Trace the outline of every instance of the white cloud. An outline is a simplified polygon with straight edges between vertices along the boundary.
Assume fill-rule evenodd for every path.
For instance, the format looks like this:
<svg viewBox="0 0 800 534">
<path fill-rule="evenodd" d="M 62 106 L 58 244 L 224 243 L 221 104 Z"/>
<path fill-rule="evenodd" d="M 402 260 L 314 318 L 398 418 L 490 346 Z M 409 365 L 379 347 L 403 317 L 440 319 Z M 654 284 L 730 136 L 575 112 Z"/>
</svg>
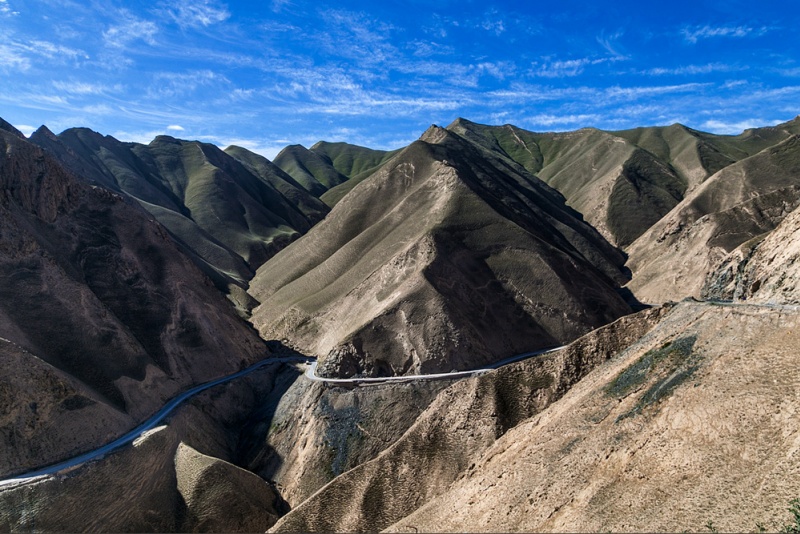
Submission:
<svg viewBox="0 0 800 534">
<path fill-rule="evenodd" d="M 123 89 L 122 85 L 118 84 L 112 86 L 76 81 L 55 81 L 53 84 L 54 88 L 62 92 L 75 95 L 92 95 L 94 96 L 117 92 L 121 92 Z"/>
<path fill-rule="evenodd" d="M 206 27 L 227 20 L 231 15 L 225 4 L 220 4 L 214 1 L 208 0 L 197 1 L 189 0 L 175 0 L 163 11 L 181 27 Z"/>
<path fill-rule="evenodd" d="M 704 122 L 702 126 L 712 133 L 725 134 L 738 134 L 747 129 L 768 126 L 773 126 L 784 122 L 784 120 L 767 120 L 760 118 L 753 118 L 732 122 L 718 120 L 714 119 Z"/>
<path fill-rule="evenodd" d="M 556 126 L 575 126 L 584 127 L 601 119 L 602 117 L 596 114 L 570 114 L 566 115 L 548 114 L 537 114 L 523 119 L 523 123 L 535 126 L 549 127 Z"/>
<path fill-rule="evenodd" d="M 18 48 L 4 44 L 0 44 L 0 68 L 7 70 L 17 70 L 24 71 L 29 69 L 31 65 L 30 59 L 25 55 L 21 54 Z"/>
<path fill-rule="evenodd" d="M 616 41 L 617 41 L 625 34 L 621 31 L 607 36 L 604 32 L 599 35 L 596 40 L 606 51 L 609 54 L 614 58 L 619 59 L 627 59 L 627 56 L 619 51 L 619 46 Z"/>
<path fill-rule="evenodd" d="M 155 74 L 154 81 L 147 93 L 151 97 L 158 97 L 186 95 L 195 92 L 198 88 L 210 86 L 217 84 L 230 84 L 229 80 L 224 76 L 216 73 L 210 70 L 202 70 L 182 73 L 163 72 Z"/>
<path fill-rule="evenodd" d="M 750 67 L 745 66 L 731 65 L 719 63 L 710 63 L 703 65 L 689 65 L 672 68 L 662 68 L 658 67 L 649 69 L 641 72 L 642 74 L 655 76 L 668 75 L 689 75 L 706 74 L 716 72 L 730 72 L 746 70 Z"/>
<path fill-rule="evenodd" d="M 19 12 L 14 10 L 8 3 L 7 0 L 0 0 L 0 16 L 14 16 L 19 15 Z"/>
<path fill-rule="evenodd" d="M 644 86 L 622 87 L 618 86 L 605 89 L 603 93 L 612 98 L 634 99 L 640 97 L 661 95 L 673 93 L 682 93 L 691 92 L 712 85 L 708 83 L 689 83 L 663 86 Z"/>
<path fill-rule="evenodd" d="M 115 48 L 124 48 L 133 42 L 140 40 L 150 45 L 156 45 L 155 36 L 158 32 L 158 27 L 154 22 L 141 19 L 135 16 L 126 10 L 120 10 L 120 17 L 121 19 L 119 24 L 111 26 L 102 34 L 108 46 Z"/>
<path fill-rule="evenodd" d="M 567 60 L 560 60 L 540 63 L 536 62 L 532 64 L 532 69 L 529 74 L 537 77 L 554 78 L 574 77 L 583 73 L 586 67 L 611 62 L 621 61 L 628 58 L 620 56 L 611 56 L 613 57 L 593 58 L 582 58 Z"/>
<path fill-rule="evenodd" d="M 18 125 L 14 125 L 15 128 L 21 132 L 27 137 L 29 137 L 37 128 L 33 126 L 22 124 Z"/>
<path fill-rule="evenodd" d="M 767 32 L 768 28 L 764 27 L 757 29 L 747 26 L 719 26 L 715 27 L 707 25 L 701 27 L 687 28 L 682 29 L 681 33 L 686 41 L 693 44 L 699 40 L 717 37 L 741 38 L 752 34 L 761 35 Z"/>
<path fill-rule="evenodd" d="M 186 129 L 179 125 L 169 125 L 168 127 L 167 125 L 167 130 L 172 131 L 186 131 L 184 130 Z"/>
</svg>

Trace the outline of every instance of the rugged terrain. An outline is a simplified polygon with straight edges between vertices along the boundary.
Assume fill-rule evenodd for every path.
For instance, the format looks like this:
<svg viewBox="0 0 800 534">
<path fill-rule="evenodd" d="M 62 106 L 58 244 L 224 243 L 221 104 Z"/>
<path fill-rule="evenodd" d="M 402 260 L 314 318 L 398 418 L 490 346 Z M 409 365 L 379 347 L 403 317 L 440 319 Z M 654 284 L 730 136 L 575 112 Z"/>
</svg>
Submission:
<svg viewBox="0 0 800 534">
<path fill-rule="evenodd" d="M 287 147 L 273 163 L 252 152 L 160 136 L 148 145 L 126 143 L 80 128 L 54 135 L 43 127 L 29 139 L 0 119 L 0 394 L 0 474 L 18 473 L 95 447 L 130 429 L 182 390 L 270 356 L 319 356 L 319 374 L 338 377 L 402 376 L 480 367 L 537 348 L 568 343 L 568 347 L 470 377 L 369 384 L 310 381 L 302 364 L 275 363 L 197 395 L 131 445 L 81 466 L 24 483 L 0 484 L 0 531 L 228 531 L 728 531 L 777 530 L 789 523 L 788 502 L 797 497 L 800 466 L 798 351 L 800 331 L 800 119 L 731 136 L 711 135 L 678 125 L 610 132 L 593 129 L 539 134 L 511 126 L 484 126 L 460 118 L 446 128 L 432 127 L 408 147 L 388 153 L 339 142 Z"/>
<path fill-rule="evenodd" d="M 1 129 L 0 136 L 0 278 L 0 342 L 3 352 L 0 391 L 0 473 L 9 474 L 47 463 L 102 444 L 161 407 L 166 400 L 192 384 L 230 373 L 269 355 L 264 342 L 236 314 L 226 299 L 180 250 L 164 228 L 143 210 L 110 190 L 82 183 L 45 152 L 10 129 Z"/>
<path fill-rule="evenodd" d="M 389 160 L 378 172 L 352 189 L 323 222 L 258 270 L 249 293 L 262 304 L 253 313 L 253 322 L 265 338 L 285 339 L 298 350 L 321 357 L 320 372 L 331 376 L 416 374 L 468 369 L 533 349 L 559 345 L 631 311 L 617 291 L 625 279 L 622 254 L 564 204 L 562 196 L 522 168 L 443 128 L 431 127 L 422 138 Z"/>
<path fill-rule="evenodd" d="M 164 225 L 201 269 L 245 311 L 252 305 L 244 290 L 256 269 L 265 261 L 324 217 L 329 208 L 268 160 L 239 147 L 230 147 L 224 152 L 211 144 L 178 140 L 168 136 L 159 136 L 148 145 L 124 143 L 84 128 L 70 129 L 56 136 L 43 126 L 31 136 L 31 142 L 43 147 L 76 175 L 89 182 L 134 199 Z"/>
</svg>

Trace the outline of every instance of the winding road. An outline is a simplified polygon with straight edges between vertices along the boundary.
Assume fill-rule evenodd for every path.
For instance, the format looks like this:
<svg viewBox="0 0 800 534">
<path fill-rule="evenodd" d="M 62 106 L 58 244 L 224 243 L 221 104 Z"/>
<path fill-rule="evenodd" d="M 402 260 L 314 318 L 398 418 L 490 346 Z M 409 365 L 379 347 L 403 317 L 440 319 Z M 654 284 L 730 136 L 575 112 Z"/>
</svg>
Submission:
<svg viewBox="0 0 800 534">
<path fill-rule="evenodd" d="M 26 484 L 99 458 L 123 446 L 133 442 L 154 427 L 186 400 L 208 389 L 247 375 L 265 366 L 280 363 L 304 363 L 308 365 L 304 376 L 313 381 L 340 385 L 344 384 L 365 385 L 393 382 L 405 382 L 427 380 L 454 379 L 479 375 L 512 363 L 538 355 L 559 350 L 564 346 L 519 354 L 483 368 L 467 371 L 433 374 L 367 378 L 355 378 L 341 379 L 318 377 L 316 374 L 317 360 L 309 357 L 295 356 L 267 359 L 237 372 L 194 387 L 173 398 L 152 416 L 124 435 L 105 445 L 67 460 L 26 473 L 17 475 L 0 481 L 0 489 Z"/>
</svg>

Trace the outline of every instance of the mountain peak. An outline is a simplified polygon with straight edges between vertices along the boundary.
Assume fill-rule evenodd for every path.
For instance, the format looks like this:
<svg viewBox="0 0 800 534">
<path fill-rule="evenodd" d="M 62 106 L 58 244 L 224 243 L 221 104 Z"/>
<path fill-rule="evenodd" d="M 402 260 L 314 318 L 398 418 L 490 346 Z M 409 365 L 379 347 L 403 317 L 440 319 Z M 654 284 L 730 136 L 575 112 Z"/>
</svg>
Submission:
<svg viewBox="0 0 800 534">
<path fill-rule="evenodd" d="M 58 141 L 57 136 L 46 126 L 42 124 L 31 136 L 32 140 L 44 138 L 53 141 Z"/>
<path fill-rule="evenodd" d="M 423 141 L 434 144 L 440 142 L 447 137 L 449 132 L 445 129 L 435 124 L 433 124 L 420 136 L 420 140 Z"/>
</svg>

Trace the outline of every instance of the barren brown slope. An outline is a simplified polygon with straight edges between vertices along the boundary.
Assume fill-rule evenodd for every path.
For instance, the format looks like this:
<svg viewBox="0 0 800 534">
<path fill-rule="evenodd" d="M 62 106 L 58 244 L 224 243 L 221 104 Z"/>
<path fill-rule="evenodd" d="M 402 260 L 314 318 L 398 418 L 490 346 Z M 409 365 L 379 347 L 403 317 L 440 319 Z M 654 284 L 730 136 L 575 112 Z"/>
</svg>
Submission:
<svg viewBox="0 0 800 534">
<path fill-rule="evenodd" d="M 460 381 L 442 392 L 404 435 L 376 458 L 342 474 L 283 517 L 275 527 L 276 531 L 377 531 L 392 525 L 447 490 L 455 482 L 473 469 L 486 450 L 500 437 L 559 398 L 594 368 L 640 337 L 654 325 L 662 310 L 649 310 L 635 315 L 627 316 L 582 338 L 563 351 L 508 366 L 479 377 Z M 471 530 L 472 525 L 465 523 L 453 531 Z M 493 530 L 504 531 L 500 524 Z M 437 530 L 436 526 L 420 530 Z"/>
<path fill-rule="evenodd" d="M 380 171 L 354 188 L 319 226 L 264 265 L 251 284 L 251 294 L 261 302 L 252 319 L 264 338 L 287 339 L 302 351 L 320 356 L 320 371 L 337 376 L 408 374 L 467 369 L 529 350 L 562 343 L 630 311 L 614 288 L 624 277 L 619 268 L 624 258 L 562 203 L 564 198 L 518 166 L 493 158 L 492 154 L 448 131 L 435 128 L 383 166 Z"/>
<path fill-rule="evenodd" d="M 727 307 L 688 302 L 663 310 L 648 310 L 591 333 L 558 354 L 527 361 L 453 386 L 441 394 L 408 432 L 377 458 L 341 475 L 282 518 L 274 531 L 366 531 L 381 530 L 417 532 L 580 531 L 676 532 L 706 530 L 708 523 L 722 531 L 776 530 L 791 519 L 786 509 L 790 499 L 798 497 L 797 478 L 800 473 L 800 436 L 797 431 L 798 393 L 796 370 L 800 337 L 800 312 L 752 307 Z"/>
<path fill-rule="evenodd" d="M 699 296 L 707 275 L 718 267 L 728 253 L 749 240 L 771 230 L 800 204 L 800 137 L 794 135 L 777 145 L 725 168 L 707 180 L 667 215 L 644 234 L 629 249 L 629 266 L 634 274 L 628 286 L 643 302 L 658 302 L 690 296 Z"/>
<path fill-rule="evenodd" d="M 387 530 L 406 531 L 449 531 L 672 532 L 717 530 L 724 532 L 776 531 L 793 521 L 787 510 L 789 501 L 798 497 L 797 478 L 800 474 L 800 435 L 798 425 L 800 384 L 797 379 L 800 313 L 753 307 L 732 308 L 692 303 L 679 304 L 654 330 L 581 381 L 560 400 L 499 438 L 453 486 Z"/>
<path fill-rule="evenodd" d="M 742 300 L 752 302 L 786 304 L 800 304 L 800 208 L 797 208 L 779 224 L 775 230 L 752 239 L 731 252 L 719 268 L 707 278 L 703 291 L 703 298 Z"/>
<path fill-rule="evenodd" d="M 262 158 L 239 148 L 230 149 L 242 162 L 209 144 L 177 140 L 167 136 L 160 136 L 148 145 L 124 143 L 84 128 L 68 129 L 57 137 L 42 126 L 30 139 L 53 154 L 74 173 L 88 181 L 132 197 L 166 226 L 201 269 L 214 279 L 220 289 L 235 292 L 234 299 L 241 301 L 247 296 L 239 288 L 244 288 L 258 266 L 288 243 L 305 232 L 328 213 L 328 207 L 309 194 L 290 177 Z"/>
<path fill-rule="evenodd" d="M 41 148 L 0 129 L 0 192 L 0 337 L 4 337 L 2 367 L 22 365 L 26 357 L 39 380 L 12 381 L 18 369 L 0 371 L 0 389 L 10 411 L 3 414 L 0 444 L 0 473 L 18 472 L 92 448 L 107 439 L 129 420 L 141 420 L 189 385 L 230 373 L 267 355 L 266 348 L 253 330 L 236 315 L 231 305 L 180 251 L 165 229 L 135 204 L 103 188 L 88 186 L 66 171 Z M 70 439 L 58 441 L 65 429 L 86 430 Z"/>
</svg>

